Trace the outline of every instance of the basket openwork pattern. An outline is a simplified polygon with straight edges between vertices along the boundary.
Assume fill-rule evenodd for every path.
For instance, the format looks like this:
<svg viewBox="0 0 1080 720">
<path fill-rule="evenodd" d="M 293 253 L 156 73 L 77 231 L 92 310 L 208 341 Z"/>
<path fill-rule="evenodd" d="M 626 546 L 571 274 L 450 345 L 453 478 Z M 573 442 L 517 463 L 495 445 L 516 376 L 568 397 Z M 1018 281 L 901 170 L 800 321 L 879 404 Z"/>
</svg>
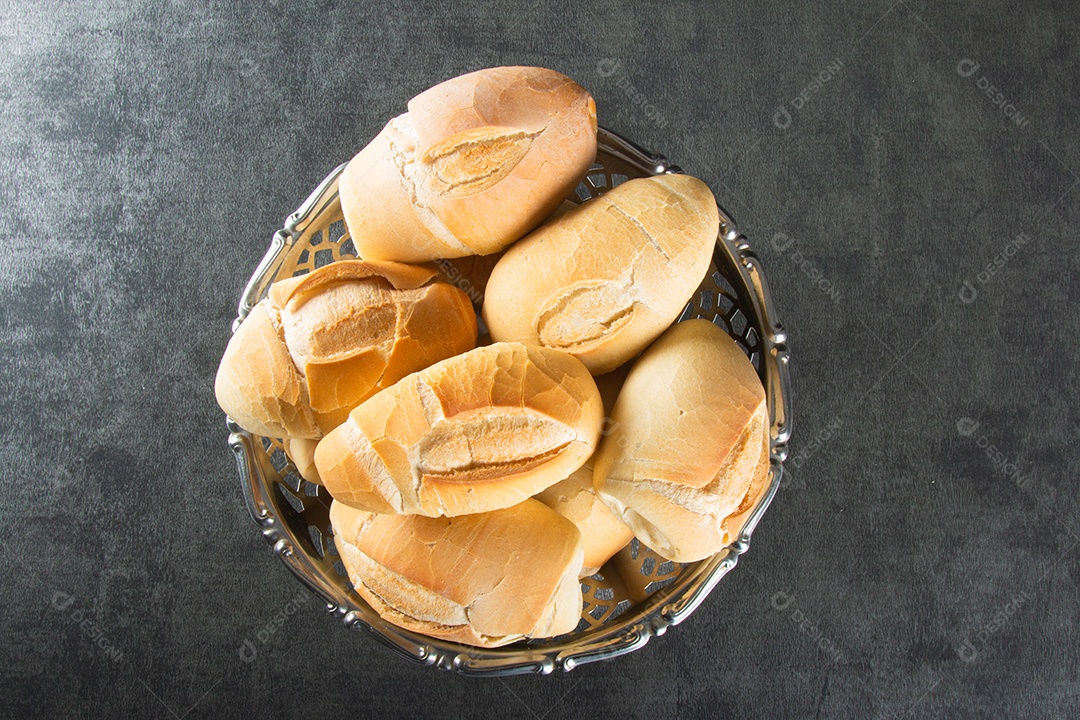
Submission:
<svg viewBox="0 0 1080 720">
<path fill-rule="evenodd" d="M 757 506 L 745 516 L 742 529 L 728 547 L 707 560 L 684 565 L 666 560 L 635 539 L 594 575 L 583 579 L 584 606 L 577 630 L 561 637 L 523 642 L 496 649 L 481 649 L 427 637 L 386 623 L 354 592 L 337 554 L 329 521 L 330 498 L 325 489 L 302 479 L 286 456 L 280 439 L 254 436 L 229 421 L 229 444 L 235 454 L 248 509 L 279 558 L 352 629 L 365 630 L 410 659 L 463 673 L 499 675 L 570 670 L 577 664 L 610 658 L 636 649 L 689 616 L 749 545 L 750 535 L 778 488 L 791 428 L 785 338 L 771 311 L 771 304 L 759 262 L 731 218 L 721 209 L 719 234 L 710 271 L 679 319 L 706 318 L 728 332 L 748 355 L 765 386 L 771 418 L 771 455 L 769 487 Z M 336 186 L 342 165 L 334 170 L 280 229 L 244 291 L 234 329 L 276 280 L 297 275 L 357 254 L 345 228 Z M 679 170 L 662 156 L 652 154 L 611 132 L 600 129 L 597 163 L 568 199 L 579 204 L 629 179 Z"/>
</svg>

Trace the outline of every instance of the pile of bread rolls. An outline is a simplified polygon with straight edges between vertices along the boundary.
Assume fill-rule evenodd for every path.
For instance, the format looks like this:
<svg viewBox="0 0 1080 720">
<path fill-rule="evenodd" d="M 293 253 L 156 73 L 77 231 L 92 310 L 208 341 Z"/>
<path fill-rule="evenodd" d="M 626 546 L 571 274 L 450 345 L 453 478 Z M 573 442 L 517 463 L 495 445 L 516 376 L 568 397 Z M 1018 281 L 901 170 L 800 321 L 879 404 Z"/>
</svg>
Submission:
<svg viewBox="0 0 1080 720">
<path fill-rule="evenodd" d="M 594 573 L 635 536 L 665 558 L 680 562 L 701 560 L 725 548 L 764 488 L 768 465 L 768 418 L 763 387 L 745 355 L 721 329 L 702 319 L 673 324 L 708 271 L 718 229 L 716 201 L 704 182 L 682 174 L 630 180 L 579 206 L 559 208 L 595 160 L 597 123 L 594 99 L 571 79 L 548 69 L 504 66 L 453 78 L 422 93 L 349 163 L 338 180 L 342 211 L 358 257 L 275 283 L 238 328 L 224 354 L 214 388 L 220 404 L 236 423 L 253 433 L 281 438 L 299 472 L 331 493 L 334 538 L 356 592 L 390 623 L 435 637 L 486 647 L 574 631 L 583 610 L 580 577 Z M 483 284 L 482 318 L 490 335 L 478 345 L 478 318 L 468 295 L 450 281 L 447 259 L 492 256 L 492 262 L 464 261 L 471 285 Z"/>
</svg>

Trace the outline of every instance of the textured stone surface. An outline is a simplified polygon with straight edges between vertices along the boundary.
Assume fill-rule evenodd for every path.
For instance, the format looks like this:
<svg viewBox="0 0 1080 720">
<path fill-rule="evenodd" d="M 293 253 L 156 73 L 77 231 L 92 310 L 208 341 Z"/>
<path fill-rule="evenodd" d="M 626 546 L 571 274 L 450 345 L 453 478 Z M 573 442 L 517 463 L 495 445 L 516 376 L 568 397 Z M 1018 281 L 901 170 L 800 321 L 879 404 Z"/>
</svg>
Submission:
<svg viewBox="0 0 1080 720">
<path fill-rule="evenodd" d="M 0 2 L 0 244 L 0 386 L 8 413 L 0 429 L 0 460 L 7 486 L 1 501 L 0 715 L 7 717 L 359 716 L 580 717 L 1075 717 L 1080 678 L 1077 638 L 1080 504 L 1073 486 L 1077 472 L 1077 175 L 1080 164 L 1080 10 L 1075 3 L 781 2 L 772 5 L 595 1 L 591 4 L 271 2 Z M 790 474 L 744 560 L 688 622 L 631 656 L 553 677 L 479 681 L 412 666 L 367 637 L 342 630 L 272 557 L 244 509 L 211 384 L 242 284 L 283 219 L 331 168 L 358 150 L 417 91 L 459 72 L 506 63 L 547 65 L 577 78 L 596 95 L 602 123 L 668 155 L 710 184 L 765 260 L 777 307 L 792 340 L 796 430 Z"/>
</svg>

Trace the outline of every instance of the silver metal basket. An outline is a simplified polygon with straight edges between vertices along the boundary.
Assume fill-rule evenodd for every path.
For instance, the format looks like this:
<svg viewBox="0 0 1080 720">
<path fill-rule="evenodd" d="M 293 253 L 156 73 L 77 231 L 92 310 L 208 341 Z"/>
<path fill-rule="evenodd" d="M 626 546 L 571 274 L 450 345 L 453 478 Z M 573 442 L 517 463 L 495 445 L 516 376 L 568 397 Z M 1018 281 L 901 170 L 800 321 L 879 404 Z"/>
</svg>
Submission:
<svg viewBox="0 0 1080 720">
<path fill-rule="evenodd" d="M 495 649 L 482 649 L 424 636 L 387 623 L 354 592 L 334 547 L 328 512 L 331 498 L 323 487 L 302 480 L 287 457 L 279 439 L 254 436 L 228 420 L 229 446 L 234 451 L 248 509 L 277 555 L 304 584 L 326 602 L 327 608 L 350 628 L 367 631 L 402 655 L 422 663 L 469 674 L 502 675 L 570 670 L 578 664 L 611 658 L 637 649 L 688 617 L 749 547 L 750 536 L 779 486 L 791 428 L 790 398 L 785 335 L 775 318 L 760 262 L 728 214 L 721 209 L 719 233 L 709 272 L 679 319 L 706 318 L 726 330 L 750 357 L 766 390 L 771 422 L 769 484 L 758 504 L 744 515 L 741 530 L 729 546 L 706 561 L 684 564 L 667 561 L 635 540 L 593 576 L 582 580 L 585 605 L 576 631 L 556 638 L 526 641 Z M 343 222 L 336 185 L 344 164 L 328 176 L 273 237 L 271 245 L 245 288 L 234 330 L 276 279 L 294 276 L 356 254 Z M 596 164 L 569 199 L 578 204 L 630 178 L 681 171 L 665 159 L 601 127 Z"/>
</svg>

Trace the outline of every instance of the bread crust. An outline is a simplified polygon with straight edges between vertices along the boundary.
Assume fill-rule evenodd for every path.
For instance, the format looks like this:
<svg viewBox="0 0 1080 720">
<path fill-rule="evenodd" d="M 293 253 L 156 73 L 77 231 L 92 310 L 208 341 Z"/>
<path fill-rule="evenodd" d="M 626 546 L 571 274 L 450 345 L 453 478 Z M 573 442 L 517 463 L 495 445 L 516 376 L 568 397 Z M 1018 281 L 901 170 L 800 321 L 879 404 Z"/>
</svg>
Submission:
<svg viewBox="0 0 1080 720">
<path fill-rule="evenodd" d="M 616 553 L 632 540 L 633 534 L 630 528 L 610 511 L 593 489 L 593 469 L 591 463 L 587 463 L 565 479 L 538 493 L 535 498 L 575 524 L 581 533 L 584 555 L 581 577 L 593 575 Z"/>
<path fill-rule="evenodd" d="M 496 265 L 487 284 L 483 316 L 493 339 L 554 347 L 575 355 L 596 375 L 609 372 L 638 354 L 676 319 L 707 272 L 718 233 L 718 210 L 712 193 L 702 181 L 682 174 L 633 179 L 543 225 L 510 248 Z"/>
<path fill-rule="evenodd" d="M 344 421 L 350 411 L 364 400 L 409 373 L 475 347 L 478 323 L 469 298 L 462 290 L 438 281 L 435 269 L 388 262 L 349 260 L 334 263 L 308 274 L 273 283 L 266 298 L 252 310 L 229 342 L 216 378 L 215 389 L 220 406 L 243 428 L 265 436 L 315 440 Z"/>
<path fill-rule="evenodd" d="M 673 326 L 652 345 L 633 366 L 615 404 L 611 426 L 594 459 L 594 487 L 607 506 L 628 525 L 642 542 L 664 557 L 680 562 L 698 561 L 719 551 L 730 541 L 723 521 L 738 510 L 767 467 L 768 412 L 763 388 L 752 365 L 733 340 L 719 328 L 705 320 L 691 320 Z"/>
<path fill-rule="evenodd" d="M 379 135 L 351 160 L 339 180 L 340 198 L 350 234 L 361 257 L 415 262 L 497 252 L 530 231 L 551 214 L 586 172 L 596 156 L 596 105 L 587 91 L 559 72 L 533 67 L 498 67 L 479 71 L 446 80 L 411 99 L 408 112 L 391 120 Z"/>
<path fill-rule="evenodd" d="M 330 512 L 337 547 L 356 591 L 387 621 L 407 629 L 456 642 L 487 647 L 501 646 L 526 637 L 548 637 L 572 631 L 579 621 L 583 602 L 578 576 L 583 558 L 580 534 L 573 524 L 534 499 L 509 508 L 454 518 L 434 518 L 411 515 L 379 515 L 361 511 L 335 501 Z"/>
<path fill-rule="evenodd" d="M 253 433 L 270 437 L 316 438 L 322 435 L 310 406 L 306 381 L 291 359 L 280 330 L 280 321 L 275 322 L 278 311 L 267 299 L 254 307 L 230 339 L 215 378 L 215 393 L 219 406 L 240 426 Z"/>
<path fill-rule="evenodd" d="M 407 377 L 357 407 L 346 422 L 325 437 L 316 449 L 315 461 L 320 477 L 336 500 L 369 511 L 453 516 L 513 506 L 580 468 L 596 448 L 604 415 L 598 389 L 582 364 L 564 352 L 512 343 L 499 343 L 453 357 Z"/>
<path fill-rule="evenodd" d="M 301 477 L 310 482 L 321 485 L 321 479 L 314 464 L 314 453 L 318 440 L 302 438 L 284 438 L 283 445 L 286 453 L 293 463 Z"/>
</svg>

